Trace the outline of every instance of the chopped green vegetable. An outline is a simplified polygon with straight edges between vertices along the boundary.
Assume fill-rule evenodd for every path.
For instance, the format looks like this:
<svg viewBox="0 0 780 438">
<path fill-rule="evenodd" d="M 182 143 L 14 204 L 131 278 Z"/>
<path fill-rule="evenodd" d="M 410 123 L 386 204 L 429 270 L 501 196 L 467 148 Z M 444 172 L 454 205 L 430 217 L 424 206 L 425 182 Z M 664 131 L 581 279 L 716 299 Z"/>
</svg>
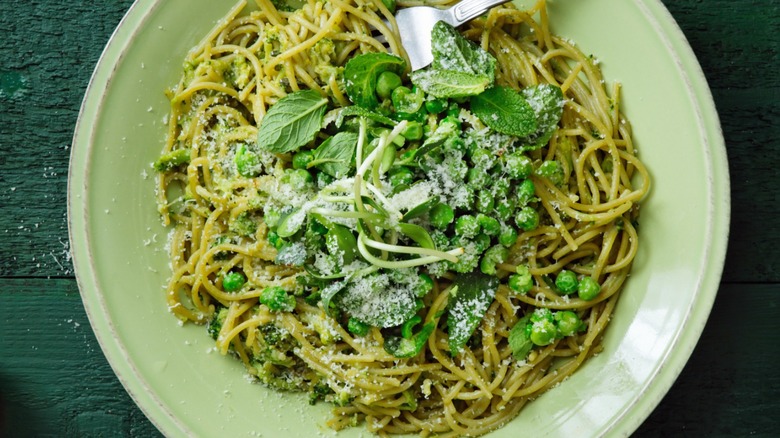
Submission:
<svg viewBox="0 0 780 438">
<path fill-rule="evenodd" d="M 160 172 L 168 171 L 178 166 L 189 162 L 191 153 L 189 149 L 177 149 L 163 155 L 156 160 L 153 165 L 154 169 Z"/>
<path fill-rule="evenodd" d="M 435 323 L 431 322 L 424 325 L 420 332 L 409 337 L 410 338 L 403 337 L 389 336 L 385 339 L 384 348 L 387 353 L 399 358 L 409 358 L 418 355 L 422 350 L 430 335 L 435 329 Z"/>
<path fill-rule="evenodd" d="M 263 289 L 258 299 L 260 303 L 265 305 L 273 312 L 290 312 L 295 308 L 296 302 L 294 297 L 290 295 L 282 288 L 278 286 L 274 286 Z"/>
</svg>

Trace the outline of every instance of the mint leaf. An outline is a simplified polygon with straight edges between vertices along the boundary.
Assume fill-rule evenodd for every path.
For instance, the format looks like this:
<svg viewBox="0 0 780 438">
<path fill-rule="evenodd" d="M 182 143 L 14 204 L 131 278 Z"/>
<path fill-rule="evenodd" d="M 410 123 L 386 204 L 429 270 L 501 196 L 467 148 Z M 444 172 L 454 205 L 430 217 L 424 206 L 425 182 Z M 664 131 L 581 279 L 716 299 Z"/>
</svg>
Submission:
<svg viewBox="0 0 780 438">
<path fill-rule="evenodd" d="M 483 274 L 477 270 L 458 276 L 455 280 L 453 289 L 454 293 L 448 304 L 448 317 L 447 322 L 449 334 L 449 343 L 450 353 L 453 357 L 460 353 L 470 337 L 483 318 L 494 297 L 498 287 L 499 281 L 497 277 Z"/>
<path fill-rule="evenodd" d="M 405 61 L 399 57 L 385 53 L 366 53 L 351 58 L 346 64 L 344 68 L 344 79 L 347 94 L 355 104 L 368 109 L 373 109 L 378 105 L 378 101 L 376 93 L 376 82 L 379 75 L 385 71 L 391 71 L 400 75 L 405 71 L 406 67 Z"/>
<path fill-rule="evenodd" d="M 328 138 L 314 151 L 314 158 L 306 167 L 317 167 L 324 172 L 337 179 L 345 177 L 354 166 L 354 161 L 358 139 L 358 134 L 350 132 L 340 132 L 335 135 Z"/>
<path fill-rule="evenodd" d="M 496 59 L 490 54 L 464 37 L 452 26 L 440 20 L 434 26 L 431 32 L 433 61 L 432 66 L 433 70 L 447 70 L 470 74 L 477 76 L 488 76 L 491 85 L 495 76 Z"/>
<path fill-rule="evenodd" d="M 537 130 L 537 117 L 532 107 L 518 92 L 511 88 L 502 86 L 495 86 L 470 99 L 471 110 L 481 121 L 494 130 L 500 133 L 522 137 L 528 136 Z"/>
<path fill-rule="evenodd" d="M 391 273 L 375 273 L 352 279 L 343 291 L 335 296 L 332 300 L 337 306 L 359 321 L 372 326 L 383 328 L 397 326 L 412 317 L 418 311 L 416 289 L 420 281 L 415 271 L 410 270 L 407 276 L 399 271 Z M 391 279 L 390 275 L 395 276 Z"/>
<path fill-rule="evenodd" d="M 409 340 L 403 337 L 389 336 L 385 338 L 384 344 L 384 348 L 386 352 L 398 358 L 408 358 L 413 357 L 420 353 L 424 347 L 427 340 L 434 330 L 437 325 L 433 322 L 429 322 L 423 326 L 420 332 L 414 335 Z"/>
<path fill-rule="evenodd" d="M 532 348 L 533 347 L 533 343 L 530 338 L 527 328 L 530 317 L 530 313 L 529 313 L 517 322 L 510 331 L 508 341 L 510 347 L 512 351 L 513 357 L 517 360 L 524 360 Z"/>
<path fill-rule="evenodd" d="M 493 81 L 493 77 L 485 74 L 476 74 L 451 70 L 425 69 L 413 72 L 410 76 L 412 83 L 427 93 L 438 98 L 454 98 L 472 96 L 482 93 Z"/>
<path fill-rule="evenodd" d="M 258 129 L 257 143 L 259 148 L 276 153 L 283 153 L 295 150 L 314 139 L 316 133 L 320 131 L 324 114 L 326 109 L 327 99 L 323 98 L 318 92 L 311 90 L 306 90 L 292 93 L 279 100 L 276 104 L 271 107 L 263 118 Z"/>
<path fill-rule="evenodd" d="M 538 127 L 537 131 L 522 140 L 525 150 L 532 150 L 537 149 L 547 144 L 557 128 L 563 112 L 564 100 L 562 90 L 557 86 L 549 84 L 542 84 L 536 86 L 528 87 L 521 90 L 521 94 L 532 108 L 535 114 Z"/>
<path fill-rule="evenodd" d="M 337 128 L 341 127 L 346 117 L 355 116 L 364 117 L 375 122 L 392 127 L 396 125 L 396 121 L 376 112 L 357 105 L 353 105 L 339 109 L 335 120 L 335 124 Z"/>
</svg>

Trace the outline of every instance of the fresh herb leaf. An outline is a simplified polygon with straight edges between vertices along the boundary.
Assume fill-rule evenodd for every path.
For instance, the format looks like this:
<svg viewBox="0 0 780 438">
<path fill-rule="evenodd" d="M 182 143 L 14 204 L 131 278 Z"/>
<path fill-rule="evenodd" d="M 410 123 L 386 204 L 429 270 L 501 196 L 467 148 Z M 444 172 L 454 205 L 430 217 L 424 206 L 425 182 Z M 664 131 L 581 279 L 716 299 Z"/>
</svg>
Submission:
<svg viewBox="0 0 780 438">
<path fill-rule="evenodd" d="M 341 127 L 345 118 L 353 116 L 364 117 L 378 123 L 389 126 L 395 126 L 396 122 L 392 119 L 374 111 L 365 108 L 361 106 L 353 105 L 337 109 L 338 112 L 335 119 L 335 124 L 337 128 Z"/>
<path fill-rule="evenodd" d="M 338 282 L 340 281 L 335 281 L 330 283 L 326 286 L 320 290 L 320 298 L 326 313 L 331 314 L 331 302 L 336 295 L 340 292 L 345 289 L 347 283 L 346 281 Z"/>
<path fill-rule="evenodd" d="M 500 133 L 522 137 L 528 136 L 537 130 L 537 116 L 530 104 L 514 89 L 502 86 L 495 86 L 476 96 L 473 96 L 470 100 L 472 112 L 484 123 L 494 130 Z"/>
<path fill-rule="evenodd" d="M 346 226 L 338 224 L 334 224 L 328 231 L 325 236 L 326 247 L 331 254 L 339 258 L 342 265 L 346 265 L 352 263 L 355 259 L 358 253 L 357 245 L 357 241 L 351 230 Z"/>
<path fill-rule="evenodd" d="M 335 135 L 328 138 L 314 151 L 314 159 L 306 165 L 308 168 L 317 167 L 324 172 L 337 179 L 342 178 L 347 175 L 354 166 L 354 161 L 358 137 L 357 133 L 347 132 L 340 132 Z"/>
<path fill-rule="evenodd" d="M 516 360 L 524 360 L 534 345 L 530 338 L 528 329 L 527 329 L 530 318 L 530 314 L 528 314 L 521 319 L 511 328 L 508 338 L 508 342 L 511 349 L 513 356 Z"/>
<path fill-rule="evenodd" d="M 562 91 L 560 87 L 549 84 L 543 84 L 535 86 L 528 87 L 521 90 L 521 94 L 532 108 L 535 114 L 537 125 L 537 131 L 522 140 L 525 150 L 532 150 L 537 149 L 547 144 L 557 128 L 563 112 L 564 100 Z"/>
<path fill-rule="evenodd" d="M 432 66 L 433 70 L 442 70 L 453 71 L 470 74 L 477 76 L 485 76 L 489 78 L 489 84 L 492 84 L 495 73 L 496 60 L 492 55 L 464 37 L 452 26 L 443 21 L 439 21 L 434 26 L 431 32 L 433 61 Z"/>
<path fill-rule="evenodd" d="M 379 75 L 385 71 L 390 71 L 400 75 L 406 70 L 406 63 L 402 58 L 386 53 L 366 53 L 351 58 L 344 67 L 344 77 L 346 90 L 347 94 L 354 103 L 369 110 L 375 108 L 378 104 L 378 99 L 376 93 L 376 82 Z"/>
<path fill-rule="evenodd" d="M 408 358 L 413 357 L 420 353 L 424 347 L 427 340 L 434 330 L 436 326 L 434 322 L 429 322 L 423 326 L 420 332 L 414 335 L 409 338 L 393 336 L 389 336 L 385 338 L 384 348 L 386 352 L 398 358 Z"/>
<path fill-rule="evenodd" d="M 407 222 L 412 219 L 426 215 L 433 207 L 439 203 L 439 196 L 432 196 L 432 197 L 414 207 L 404 214 L 401 220 L 404 222 Z"/>
<path fill-rule="evenodd" d="M 456 277 L 454 284 L 453 291 L 448 304 L 448 316 L 447 323 L 449 334 L 449 343 L 450 353 L 453 357 L 460 353 L 470 337 L 483 318 L 487 310 L 492 302 L 498 287 L 499 281 L 497 277 L 485 275 L 476 270 Z"/>
<path fill-rule="evenodd" d="M 289 94 L 280 100 L 270 108 L 259 125 L 257 140 L 258 147 L 276 153 L 283 153 L 295 150 L 314 139 L 315 135 L 320 131 L 326 107 L 328 101 L 317 92 L 312 90 L 305 90 Z"/>
<path fill-rule="evenodd" d="M 419 282 L 417 275 L 410 274 L 401 278 L 390 278 L 391 273 L 375 273 L 352 279 L 343 291 L 334 297 L 333 301 L 338 307 L 365 324 L 381 328 L 397 326 L 412 317 L 418 310 L 416 302 L 417 296 L 414 286 Z M 395 277 L 403 277 L 394 272 Z"/>
<path fill-rule="evenodd" d="M 400 222 L 397 224 L 399 231 L 411 239 L 423 248 L 430 249 L 435 249 L 435 245 L 429 233 L 422 227 L 411 223 Z"/>
<path fill-rule="evenodd" d="M 440 70 L 432 68 L 414 71 L 410 76 L 412 83 L 427 93 L 438 98 L 458 98 L 476 95 L 481 93 L 493 82 L 493 78 L 485 74 L 474 74 L 465 72 L 450 70 Z"/>
<path fill-rule="evenodd" d="M 303 242 L 292 242 L 283 246 L 278 252 L 275 261 L 276 264 L 298 266 L 303 266 L 307 258 L 307 254 L 305 246 Z"/>
</svg>

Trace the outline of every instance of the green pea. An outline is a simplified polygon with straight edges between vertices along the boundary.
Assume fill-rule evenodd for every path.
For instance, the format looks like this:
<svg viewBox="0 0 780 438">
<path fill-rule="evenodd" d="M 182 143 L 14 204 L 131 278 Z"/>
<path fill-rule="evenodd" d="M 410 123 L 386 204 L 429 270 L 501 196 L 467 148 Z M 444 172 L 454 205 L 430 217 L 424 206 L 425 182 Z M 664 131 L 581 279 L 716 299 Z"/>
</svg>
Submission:
<svg viewBox="0 0 780 438">
<path fill-rule="evenodd" d="M 597 281 L 591 277 L 587 276 L 580 280 L 577 290 L 579 298 L 583 300 L 588 301 L 595 299 L 600 292 L 600 286 Z"/>
<path fill-rule="evenodd" d="M 486 186 L 490 178 L 489 174 L 482 169 L 476 167 L 472 167 L 468 169 L 466 179 L 468 185 L 476 189 L 480 189 Z"/>
<path fill-rule="evenodd" d="M 429 220 L 431 224 L 435 227 L 439 229 L 446 229 L 448 225 L 454 221 L 454 210 L 448 205 L 443 203 L 439 203 L 433 207 L 429 213 Z"/>
<path fill-rule="evenodd" d="M 398 166 L 390 169 L 388 173 L 391 186 L 396 187 L 400 185 L 408 185 L 412 183 L 414 179 L 413 173 L 408 167 L 402 166 Z"/>
<path fill-rule="evenodd" d="M 378 96 L 384 99 L 390 98 L 395 89 L 402 85 L 401 77 L 397 74 L 391 71 L 384 71 L 378 76 L 376 86 L 376 92 Z"/>
<path fill-rule="evenodd" d="M 284 241 L 275 231 L 271 230 L 272 231 L 269 231 L 267 235 L 267 239 L 270 244 L 277 249 L 279 249 L 284 245 Z"/>
<path fill-rule="evenodd" d="M 455 223 L 455 231 L 456 235 L 463 237 L 470 238 L 476 237 L 480 230 L 480 226 L 476 217 L 469 215 L 463 215 L 458 218 Z"/>
<path fill-rule="evenodd" d="M 222 281 L 222 287 L 225 292 L 235 292 L 241 289 L 246 282 L 246 278 L 242 272 L 231 271 L 224 274 Z"/>
<path fill-rule="evenodd" d="M 532 323 L 530 338 L 535 345 L 541 346 L 545 346 L 554 342 L 557 336 L 557 326 L 551 321 L 545 320 Z"/>
<path fill-rule="evenodd" d="M 498 235 L 501 231 L 501 226 L 500 222 L 496 219 L 480 212 L 477 216 L 477 219 L 481 229 L 484 233 L 490 236 Z"/>
<path fill-rule="evenodd" d="M 491 243 L 491 237 L 486 234 L 480 232 L 473 240 L 475 247 L 476 252 L 480 253 L 485 251 L 489 247 Z"/>
<path fill-rule="evenodd" d="M 511 186 L 510 180 L 506 178 L 498 178 L 490 182 L 492 185 L 491 190 L 494 195 L 497 199 L 505 198 L 508 196 Z"/>
<path fill-rule="evenodd" d="M 510 289 L 518 294 L 525 294 L 531 290 L 533 286 L 533 278 L 527 266 L 519 265 L 516 269 L 516 273 L 509 276 L 507 283 Z"/>
<path fill-rule="evenodd" d="M 416 121 L 409 121 L 405 129 L 400 133 L 405 139 L 410 140 L 420 140 L 423 136 L 423 126 L 420 122 Z"/>
<path fill-rule="evenodd" d="M 537 170 L 537 174 L 543 177 L 547 178 L 555 185 L 559 185 L 563 183 L 564 176 L 562 167 L 560 163 L 553 160 L 543 162 Z"/>
<path fill-rule="evenodd" d="M 525 231 L 531 231 L 537 228 L 539 224 L 539 214 L 533 208 L 526 206 L 521 209 L 517 214 L 515 220 L 518 226 Z"/>
<path fill-rule="evenodd" d="M 507 247 L 514 245 L 518 238 L 518 234 L 515 228 L 508 225 L 504 225 L 501 229 L 498 238 L 499 243 Z"/>
<path fill-rule="evenodd" d="M 507 198 L 503 200 L 496 202 L 494 208 L 495 209 L 494 214 L 497 219 L 501 221 L 506 222 L 510 220 L 515 211 L 516 207 L 516 201 L 512 198 Z"/>
<path fill-rule="evenodd" d="M 260 303 L 265 305 L 273 312 L 288 311 L 292 311 L 295 307 L 296 302 L 294 297 L 290 295 L 282 288 L 278 286 L 271 286 L 273 287 L 268 287 L 262 290 L 258 299 Z"/>
<path fill-rule="evenodd" d="M 578 282 L 576 274 L 574 272 L 567 270 L 562 270 L 557 274 L 555 281 L 556 286 L 560 292 L 567 295 L 577 291 L 578 287 Z"/>
<path fill-rule="evenodd" d="M 584 324 L 576 313 L 567 309 L 566 311 L 562 311 L 556 312 L 555 317 L 558 330 L 562 336 L 570 336 L 583 329 L 584 329 Z"/>
<path fill-rule="evenodd" d="M 530 317 L 530 321 L 533 323 L 544 321 L 554 322 L 554 316 L 551 310 L 547 308 L 536 308 Z"/>
<path fill-rule="evenodd" d="M 501 245 L 495 245 L 488 249 L 483 256 L 480 262 L 480 269 L 482 273 L 489 275 L 495 275 L 497 271 L 496 265 L 504 262 L 509 255 L 509 252 L 507 248 Z"/>
<path fill-rule="evenodd" d="M 310 150 L 302 150 L 297 153 L 293 156 L 292 163 L 294 169 L 306 169 L 308 165 L 314 158 L 314 153 Z"/>
<path fill-rule="evenodd" d="M 424 94 L 421 90 L 413 91 L 407 87 L 403 86 L 399 86 L 392 90 L 391 97 L 392 102 L 395 109 L 396 113 L 404 113 L 410 115 L 416 113 L 421 109 L 423 104 Z"/>
<path fill-rule="evenodd" d="M 475 206 L 477 211 L 483 213 L 491 213 L 494 209 L 494 198 L 492 194 L 489 190 L 480 190 L 477 194 L 476 202 Z"/>
<path fill-rule="evenodd" d="M 531 179 L 525 179 L 517 188 L 516 190 L 518 205 L 523 206 L 534 200 L 535 192 L 535 185 Z"/>
<path fill-rule="evenodd" d="M 522 153 L 514 153 L 506 156 L 505 166 L 505 170 L 512 178 L 519 179 L 527 178 L 533 172 L 533 164 L 531 159 Z"/>
<path fill-rule="evenodd" d="M 490 169 L 494 165 L 495 155 L 489 151 L 482 148 L 478 148 L 472 152 L 471 159 L 472 163 L 476 166 L 484 170 Z"/>
<path fill-rule="evenodd" d="M 364 323 L 353 317 L 350 317 L 347 324 L 347 330 L 351 333 L 357 336 L 363 336 L 367 335 L 370 330 L 370 326 Z"/>
<path fill-rule="evenodd" d="M 425 107 L 428 113 L 433 114 L 439 114 L 445 110 L 447 104 L 446 100 L 440 99 L 431 99 L 425 101 Z"/>
<path fill-rule="evenodd" d="M 247 149 L 245 145 L 240 144 L 237 148 L 234 158 L 237 172 L 242 176 L 247 177 L 253 177 L 258 174 L 258 168 L 260 165 L 260 160 L 257 154 Z"/>
<path fill-rule="evenodd" d="M 310 172 L 304 169 L 288 169 L 288 173 L 286 174 L 288 183 L 297 191 L 303 191 L 312 188 L 314 181 L 312 176 Z"/>
</svg>

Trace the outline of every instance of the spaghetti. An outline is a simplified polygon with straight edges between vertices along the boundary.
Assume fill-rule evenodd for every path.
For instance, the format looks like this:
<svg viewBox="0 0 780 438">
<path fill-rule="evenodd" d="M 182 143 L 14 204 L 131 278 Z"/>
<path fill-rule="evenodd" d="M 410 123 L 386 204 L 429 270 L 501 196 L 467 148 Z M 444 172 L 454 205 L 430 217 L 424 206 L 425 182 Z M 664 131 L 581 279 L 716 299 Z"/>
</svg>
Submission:
<svg viewBox="0 0 780 438">
<path fill-rule="evenodd" d="M 379 0 L 308 0 L 294 8 L 278 2 L 257 0 L 257 10 L 247 11 L 242 1 L 186 57 L 182 80 L 168 92 L 171 110 L 157 193 L 160 212 L 166 224 L 173 224 L 170 241 L 172 274 L 167 289 L 168 308 L 179 319 L 207 325 L 220 353 L 238 356 L 249 372 L 271 387 L 286 390 L 303 389 L 336 405 L 330 427 L 340 429 L 362 423 L 379 435 L 413 433 L 428 436 L 482 435 L 507 423 L 533 398 L 564 380 L 600 349 L 603 335 L 637 251 L 638 239 L 636 227 L 639 202 L 648 191 L 650 178 L 634 151 L 630 126 L 620 113 L 620 87 L 606 90 L 598 65 L 568 41 L 550 33 L 544 0 L 525 12 L 510 6 L 498 7 L 465 26 L 460 33 L 496 58 L 495 84 L 518 90 L 542 84 L 558 86 L 564 96 L 562 114 L 550 138 L 541 147 L 523 152 L 537 169 L 528 177 L 539 225 L 520 230 L 504 256 L 492 259 L 497 286 L 460 351 L 454 352 L 451 340 L 455 328 L 447 322 L 459 274 L 447 260 L 465 257 L 462 247 L 445 252 L 446 241 L 432 249 L 403 246 L 403 239 L 370 229 L 358 237 L 356 255 L 364 274 L 378 272 L 366 260 L 419 271 L 432 281 L 414 313 L 431 330 L 411 357 L 400 357 L 386 348 L 390 338 L 414 340 L 414 336 L 397 337 L 402 321 L 353 329 L 347 322 L 349 302 L 336 313 L 330 311 L 325 284 L 299 263 L 280 263 L 279 220 L 268 204 L 309 205 L 295 192 L 286 191 L 279 178 L 295 166 L 294 152 L 255 151 L 248 178 L 236 163 L 240 156 L 254 147 L 265 116 L 288 95 L 309 89 L 326 98 L 328 109 L 352 105 L 344 80 L 344 64 L 361 54 L 385 51 L 404 57 L 389 5 Z M 333 177 L 317 186 L 337 188 L 319 196 L 340 207 L 309 206 L 309 214 L 329 215 L 334 224 L 372 220 L 378 211 L 401 201 L 357 177 L 364 163 L 366 181 L 372 181 L 367 142 L 358 144 L 356 168 L 340 187 Z M 558 324 L 570 316 L 578 327 L 532 345 L 534 325 Z M 593 279 L 598 291 L 578 296 L 566 288 L 564 270 L 582 285 Z M 487 129 L 480 121 L 461 112 L 453 115 L 474 132 Z M 520 336 L 531 349 L 521 356 L 512 330 L 524 323 Z M 352 202 L 348 188 L 362 184 L 366 195 Z M 305 147 L 324 142 L 333 133 L 322 131 Z M 401 129 L 380 135 L 387 148 Z M 441 180 L 433 191 L 443 199 L 450 195 Z M 503 145 L 491 159 L 500 161 L 509 150 Z M 504 204 L 499 195 L 489 211 L 499 211 Z M 543 172 L 545 162 L 558 163 L 551 174 Z M 426 222 L 417 223 L 434 236 L 441 236 Z M 365 118 L 359 125 L 360 139 L 367 135 Z M 530 279 L 525 288 L 514 284 L 524 276 Z M 338 265 L 329 274 L 340 281 Z M 392 251 L 408 251 L 394 260 Z M 511 219 L 501 218 L 502 231 Z M 432 263 L 415 263 L 429 256 Z M 427 120 L 442 121 L 431 113 Z"/>
</svg>

